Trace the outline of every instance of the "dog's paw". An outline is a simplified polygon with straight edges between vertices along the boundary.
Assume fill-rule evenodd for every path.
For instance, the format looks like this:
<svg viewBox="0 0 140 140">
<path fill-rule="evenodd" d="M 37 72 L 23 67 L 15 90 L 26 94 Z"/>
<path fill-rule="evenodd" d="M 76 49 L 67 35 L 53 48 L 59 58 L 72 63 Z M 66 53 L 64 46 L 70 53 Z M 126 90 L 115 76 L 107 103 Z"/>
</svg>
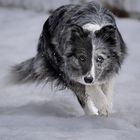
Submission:
<svg viewBox="0 0 140 140">
<path fill-rule="evenodd" d="M 90 115 L 98 115 L 98 110 L 94 104 L 92 100 L 88 99 L 86 104 L 84 108 L 83 107 L 85 114 L 92 116 Z"/>
<path fill-rule="evenodd" d="M 100 109 L 99 109 L 98 113 L 100 116 L 104 116 L 108 117 L 108 116 L 110 112 L 109 106 L 107 104 L 105 105 Z"/>
</svg>

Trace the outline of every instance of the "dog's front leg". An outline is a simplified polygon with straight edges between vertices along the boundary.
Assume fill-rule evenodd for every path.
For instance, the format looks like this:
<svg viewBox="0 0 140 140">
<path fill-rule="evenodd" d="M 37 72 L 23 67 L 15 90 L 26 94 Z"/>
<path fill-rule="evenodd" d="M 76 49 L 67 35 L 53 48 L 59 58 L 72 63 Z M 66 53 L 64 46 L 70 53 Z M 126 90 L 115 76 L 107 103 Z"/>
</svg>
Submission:
<svg viewBox="0 0 140 140">
<path fill-rule="evenodd" d="M 111 113 L 113 104 L 112 101 L 113 91 L 113 87 L 114 81 L 112 80 L 108 80 L 110 81 L 106 81 L 103 85 L 102 83 L 102 87 L 101 85 L 103 91 L 106 96 L 109 106 L 109 110 Z"/>
<path fill-rule="evenodd" d="M 85 103 L 85 107 L 84 105 L 83 107 L 85 114 L 92 115 L 98 115 L 98 113 L 99 115 L 98 110 L 95 105 L 93 101 L 90 96 L 87 95 L 87 99 Z"/>
<path fill-rule="evenodd" d="M 90 86 L 86 86 L 86 93 L 91 97 L 99 111 L 99 115 L 101 115 L 108 116 L 109 112 L 109 107 L 107 99 L 105 95 L 102 90 L 100 85 L 90 85 L 92 86 L 88 85 Z"/>
<path fill-rule="evenodd" d="M 85 86 L 78 83 L 74 83 L 76 84 L 72 84 L 70 87 L 70 89 L 72 89 L 77 97 L 78 100 L 85 113 L 85 114 L 90 115 L 98 115 L 98 110 L 95 106 L 93 101 L 89 95 L 87 93 L 86 95 Z"/>
</svg>

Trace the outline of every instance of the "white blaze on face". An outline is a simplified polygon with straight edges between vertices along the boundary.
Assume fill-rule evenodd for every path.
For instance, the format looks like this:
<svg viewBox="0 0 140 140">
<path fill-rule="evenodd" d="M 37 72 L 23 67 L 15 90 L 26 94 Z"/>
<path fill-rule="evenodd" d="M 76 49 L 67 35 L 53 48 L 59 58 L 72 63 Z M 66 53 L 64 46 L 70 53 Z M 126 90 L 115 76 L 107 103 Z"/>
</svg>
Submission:
<svg viewBox="0 0 140 140">
<path fill-rule="evenodd" d="M 86 23 L 88 24 L 83 25 L 83 29 L 90 31 L 94 33 L 96 31 L 101 29 L 101 26 L 97 24 L 96 24 Z"/>
<path fill-rule="evenodd" d="M 95 80 L 95 70 L 94 57 L 94 48 L 96 48 L 92 45 L 93 46 L 92 55 L 92 64 L 90 73 L 94 80 L 93 81 Z"/>
<path fill-rule="evenodd" d="M 84 29 L 89 31 L 93 33 L 96 31 L 101 29 L 103 27 L 97 24 L 94 24 L 88 23 L 84 25 L 83 28 Z M 95 46 L 93 42 L 92 43 L 92 64 L 90 73 L 93 78 L 95 79 L 95 70 L 94 57 Z"/>
</svg>

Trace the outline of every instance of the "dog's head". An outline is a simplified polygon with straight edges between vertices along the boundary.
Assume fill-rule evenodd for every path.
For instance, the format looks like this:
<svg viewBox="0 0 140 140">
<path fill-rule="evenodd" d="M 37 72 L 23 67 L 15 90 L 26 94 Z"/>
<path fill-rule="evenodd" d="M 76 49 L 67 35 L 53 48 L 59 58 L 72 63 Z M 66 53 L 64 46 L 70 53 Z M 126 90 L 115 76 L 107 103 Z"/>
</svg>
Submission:
<svg viewBox="0 0 140 140">
<path fill-rule="evenodd" d="M 63 54 L 64 59 L 63 70 L 70 80 L 75 80 L 73 81 L 79 82 L 85 85 L 94 84 L 97 82 L 103 81 L 110 77 L 115 73 L 117 73 L 121 64 L 123 60 L 125 51 L 124 46 L 125 48 L 124 43 L 121 36 L 118 31 L 117 28 L 112 25 L 110 25 L 104 26 L 99 29 L 95 31 L 92 31 L 88 29 L 81 27 L 77 25 L 71 25 L 66 31 L 62 32 L 64 37 L 62 39 L 64 51 L 64 56 Z"/>
</svg>

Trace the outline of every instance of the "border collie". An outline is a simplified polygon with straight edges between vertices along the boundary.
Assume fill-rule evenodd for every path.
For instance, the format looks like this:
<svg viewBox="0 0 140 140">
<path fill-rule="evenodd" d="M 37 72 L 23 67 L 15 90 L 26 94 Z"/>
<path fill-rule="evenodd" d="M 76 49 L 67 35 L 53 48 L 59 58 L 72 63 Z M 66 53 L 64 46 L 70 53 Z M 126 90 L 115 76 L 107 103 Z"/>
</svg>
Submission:
<svg viewBox="0 0 140 140">
<path fill-rule="evenodd" d="M 43 29 L 40 36 L 38 44 L 37 52 L 36 56 L 21 63 L 17 65 L 12 68 L 12 75 L 16 83 L 35 82 L 33 81 L 42 82 L 54 82 L 56 86 L 60 86 L 65 87 L 72 90 L 76 96 L 81 106 L 86 114 L 91 115 L 103 115 L 107 116 L 109 114 L 112 107 L 112 92 L 113 84 L 112 82 L 116 74 L 118 73 L 122 63 L 127 53 L 126 46 L 118 29 L 113 15 L 110 11 L 104 8 L 100 5 L 93 2 L 80 5 L 66 5 L 62 6 L 54 11 L 48 18 L 44 24 Z"/>
</svg>

